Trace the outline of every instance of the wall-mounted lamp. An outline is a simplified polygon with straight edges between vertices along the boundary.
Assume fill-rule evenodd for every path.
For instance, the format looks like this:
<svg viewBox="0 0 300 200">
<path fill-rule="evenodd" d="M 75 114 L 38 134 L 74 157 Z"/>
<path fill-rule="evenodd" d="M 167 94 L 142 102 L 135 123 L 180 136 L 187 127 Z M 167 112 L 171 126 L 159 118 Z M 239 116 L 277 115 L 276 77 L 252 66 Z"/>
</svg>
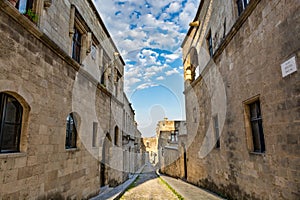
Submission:
<svg viewBox="0 0 300 200">
<path fill-rule="evenodd" d="M 189 26 L 194 27 L 198 27 L 200 25 L 200 21 L 196 20 L 198 21 L 194 21 L 190 23 L 189 22 Z"/>
</svg>

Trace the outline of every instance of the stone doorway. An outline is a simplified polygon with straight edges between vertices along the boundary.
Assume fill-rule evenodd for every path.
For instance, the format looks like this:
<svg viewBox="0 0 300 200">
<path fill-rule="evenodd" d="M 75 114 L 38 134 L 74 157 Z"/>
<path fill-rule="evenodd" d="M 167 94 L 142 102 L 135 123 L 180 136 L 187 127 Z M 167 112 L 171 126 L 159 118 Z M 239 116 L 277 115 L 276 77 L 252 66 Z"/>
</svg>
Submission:
<svg viewBox="0 0 300 200">
<path fill-rule="evenodd" d="M 109 164 L 110 150 L 112 146 L 112 140 L 109 133 L 107 133 L 103 143 L 102 156 L 102 158 L 100 168 L 100 186 L 102 187 L 108 184 L 108 178 Z"/>
</svg>

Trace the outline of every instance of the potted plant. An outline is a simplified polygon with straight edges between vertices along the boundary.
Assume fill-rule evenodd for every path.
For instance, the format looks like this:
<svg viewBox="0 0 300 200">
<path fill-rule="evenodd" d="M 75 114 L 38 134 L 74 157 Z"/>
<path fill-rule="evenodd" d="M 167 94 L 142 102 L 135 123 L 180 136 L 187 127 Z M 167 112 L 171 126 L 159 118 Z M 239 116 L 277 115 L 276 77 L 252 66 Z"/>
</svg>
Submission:
<svg viewBox="0 0 300 200">
<path fill-rule="evenodd" d="M 35 13 L 30 9 L 28 9 L 26 13 L 24 15 L 33 22 L 36 23 L 38 22 L 38 15 Z"/>
<path fill-rule="evenodd" d="M 10 3 L 15 7 L 17 3 L 19 0 L 9 0 Z"/>
</svg>

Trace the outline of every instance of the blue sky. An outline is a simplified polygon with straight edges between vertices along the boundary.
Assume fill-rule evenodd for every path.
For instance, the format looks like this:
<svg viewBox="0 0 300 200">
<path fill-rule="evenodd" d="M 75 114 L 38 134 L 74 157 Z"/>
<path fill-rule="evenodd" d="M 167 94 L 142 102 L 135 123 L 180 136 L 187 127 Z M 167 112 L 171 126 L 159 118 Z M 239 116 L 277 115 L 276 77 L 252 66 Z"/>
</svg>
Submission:
<svg viewBox="0 0 300 200">
<path fill-rule="evenodd" d="M 125 84 L 124 89 L 136 112 L 136 119 L 138 126 L 144 137 L 154 136 L 157 122 L 165 117 L 176 120 L 185 119 L 185 110 L 183 90 L 183 77 L 182 56 L 180 46 L 189 28 L 188 24 L 194 19 L 200 0 L 99 0 L 93 0 L 113 40 L 126 63 L 124 79 Z"/>
</svg>

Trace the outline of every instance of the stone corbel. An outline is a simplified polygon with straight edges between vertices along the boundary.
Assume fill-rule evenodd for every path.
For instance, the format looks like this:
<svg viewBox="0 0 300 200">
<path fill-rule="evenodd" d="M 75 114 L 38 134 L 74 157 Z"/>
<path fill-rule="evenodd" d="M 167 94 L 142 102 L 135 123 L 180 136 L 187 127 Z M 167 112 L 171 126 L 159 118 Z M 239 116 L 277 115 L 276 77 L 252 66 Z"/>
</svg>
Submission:
<svg viewBox="0 0 300 200">
<path fill-rule="evenodd" d="M 70 36 L 73 36 L 74 32 L 74 28 L 75 16 L 75 7 L 76 6 L 72 5 L 70 11 L 70 15 L 69 28 L 69 32 Z"/>
<path fill-rule="evenodd" d="M 49 8 L 52 4 L 52 0 L 44 0 L 44 7 L 45 9 Z"/>
<path fill-rule="evenodd" d="M 87 48 L 86 52 L 88 55 L 91 51 L 92 43 L 92 34 L 93 33 L 89 32 L 87 34 L 87 40 L 86 44 L 87 42 L 87 47 L 85 48 Z"/>
</svg>

